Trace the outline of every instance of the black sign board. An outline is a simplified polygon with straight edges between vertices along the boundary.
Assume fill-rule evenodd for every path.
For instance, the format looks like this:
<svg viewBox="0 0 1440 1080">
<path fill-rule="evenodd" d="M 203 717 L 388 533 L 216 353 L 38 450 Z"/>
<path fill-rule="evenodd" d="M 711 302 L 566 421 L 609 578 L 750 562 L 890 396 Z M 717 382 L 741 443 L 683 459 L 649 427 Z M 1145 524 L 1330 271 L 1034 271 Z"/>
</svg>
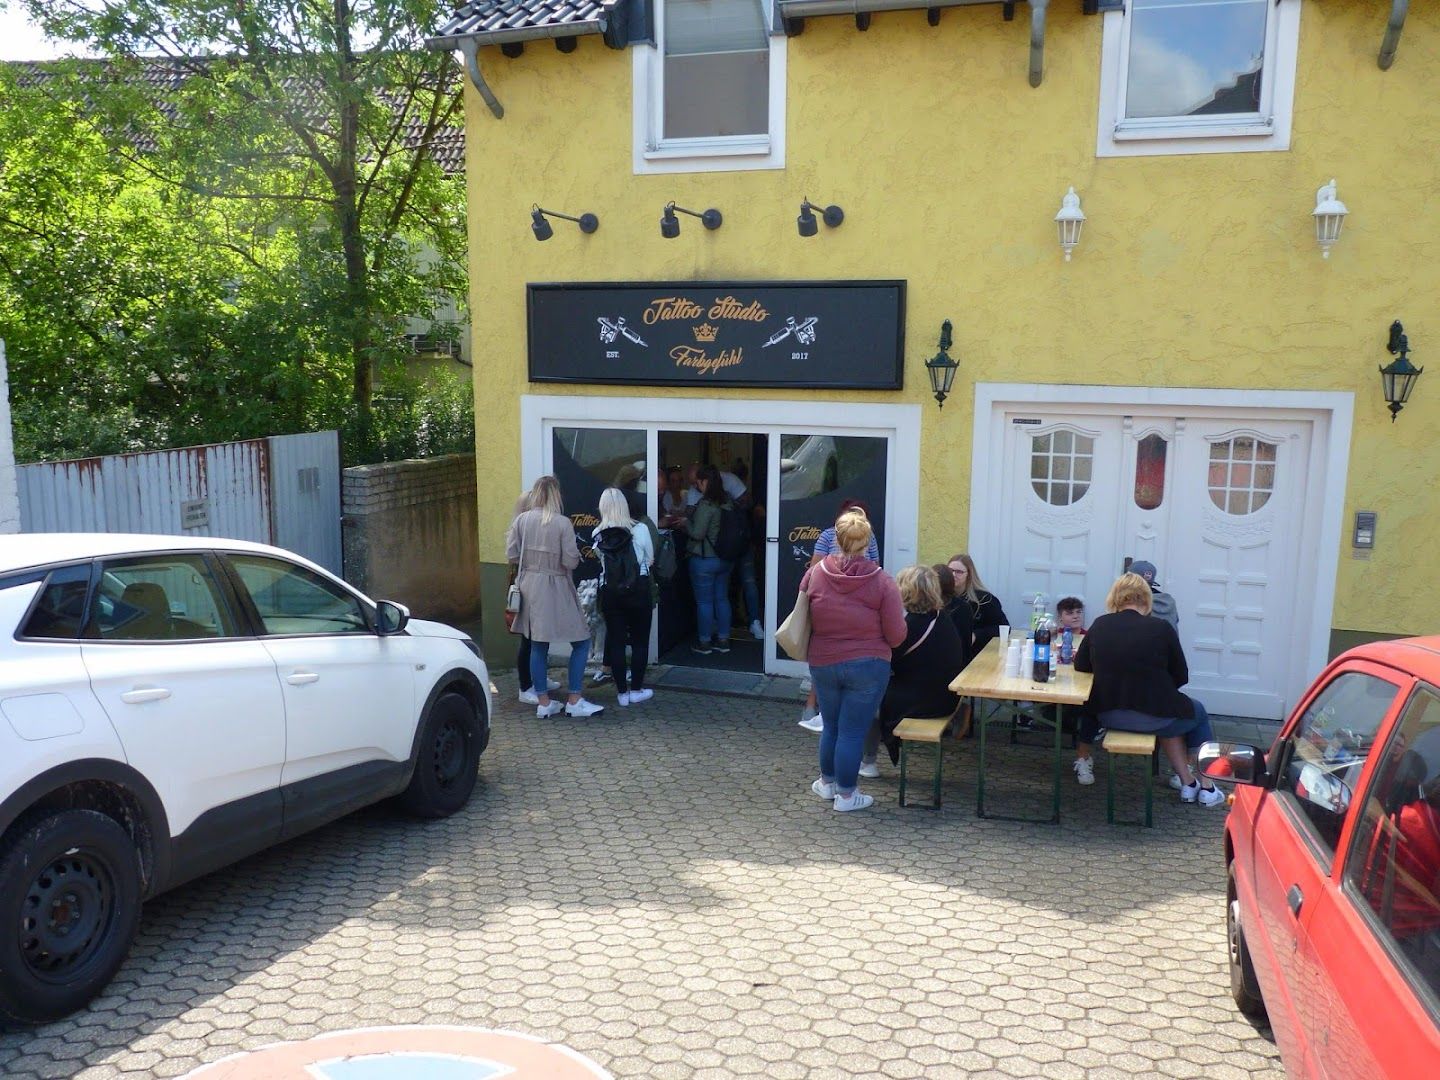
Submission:
<svg viewBox="0 0 1440 1080">
<path fill-rule="evenodd" d="M 835 389 L 902 389 L 905 281 L 772 282 L 593 283 L 531 283 L 528 288 L 529 379 L 536 382 Z"/>
</svg>

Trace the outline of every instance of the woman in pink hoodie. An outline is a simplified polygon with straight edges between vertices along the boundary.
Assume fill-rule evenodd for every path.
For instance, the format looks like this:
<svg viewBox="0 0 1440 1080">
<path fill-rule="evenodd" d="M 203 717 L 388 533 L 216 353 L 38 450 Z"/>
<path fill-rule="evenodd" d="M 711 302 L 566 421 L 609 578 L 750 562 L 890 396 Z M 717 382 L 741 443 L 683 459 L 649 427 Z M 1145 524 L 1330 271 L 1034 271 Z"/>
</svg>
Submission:
<svg viewBox="0 0 1440 1080">
<path fill-rule="evenodd" d="M 865 514 L 852 510 L 839 517 L 835 526 L 837 549 L 806 572 L 800 588 L 808 593 L 812 630 L 807 658 L 824 722 L 819 744 L 820 776 L 812 785 L 812 791 L 839 811 L 861 810 L 871 805 L 874 800 L 856 789 L 864 739 L 874 721 L 889 680 L 892 649 L 904 641 L 907 630 L 904 608 L 895 581 L 865 555 L 873 533 Z"/>
</svg>

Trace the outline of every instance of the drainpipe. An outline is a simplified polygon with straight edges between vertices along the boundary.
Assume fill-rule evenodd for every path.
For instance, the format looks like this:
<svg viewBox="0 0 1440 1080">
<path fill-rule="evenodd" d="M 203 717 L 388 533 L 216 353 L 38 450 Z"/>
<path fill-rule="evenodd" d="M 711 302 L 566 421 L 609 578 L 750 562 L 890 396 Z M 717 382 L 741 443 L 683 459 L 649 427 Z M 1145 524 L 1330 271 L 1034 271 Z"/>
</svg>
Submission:
<svg viewBox="0 0 1440 1080">
<path fill-rule="evenodd" d="M 1408 11 L 1409 0 L 1392 0 L 1392 10 L 1378 57 L 1378 66 L 1383 70 L 1387 70 L 1392 66 L 1398 47 L 1400 37 Z"/>
<path fill-rule="evenodd" d="M 1029 64 L 1029 82 L 1032 87 L 1040 87 L 1043 77 L 1043 56 L 1045 37 L 1045 23 L 1049 0 L 1029 0 L 1031 8 L 1030 59 Z M 1393 0 L 1398 5 L 1408 3 L 1408 0 Z"/>
<path fill-rule="evenodd" d="M 457 44 L 464 57 L 467 70 L 474 86 L 493 114 L 498 120 L 504 117 L 504 109 L 485 80 L 478 63 L 478 42 L 474 37 L 460 39 Z"/>
</svg>

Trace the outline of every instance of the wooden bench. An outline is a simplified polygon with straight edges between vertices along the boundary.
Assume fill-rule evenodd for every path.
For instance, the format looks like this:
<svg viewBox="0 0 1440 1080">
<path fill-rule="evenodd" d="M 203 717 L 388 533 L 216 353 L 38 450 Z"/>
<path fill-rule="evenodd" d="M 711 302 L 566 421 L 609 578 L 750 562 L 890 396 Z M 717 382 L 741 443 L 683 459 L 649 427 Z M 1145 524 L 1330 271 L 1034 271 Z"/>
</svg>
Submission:
<svg viewBox="0 0 1440 1080">
<path fill-rule="evenodd" d="M 1115 784 L 1115 759 L 1118 755 L 1153 757 L 1156 749 L 1156 737 L 1151 734 L 1112 730 L 1106 730 L 1102 744 L 1107 754 L 1107 823 L 1116 824 L 1114 810 Z M 1153 795 L 1154 771 L 1148 759 L 1145 765 L 1145 813 L 1143 823 L 1139 821 L 1126 821 L 1119 824 L 1153 827 Z"/>
<path fill-rule="evenodd" d="M 900 807 L 940 809 L 942 800 L 941 790 L 943 759 L 943 737 L 962 706 L 957 704 L 956 712 L 947 717 L 933 718 L 905 718 L 895 727 L 894 735 L 901 740 L 899 802 Z M 932 802 L 917 806 L 906 802 L 908 754 L 910 743 L 929 743 L 936 747 Z"/>
</svg>

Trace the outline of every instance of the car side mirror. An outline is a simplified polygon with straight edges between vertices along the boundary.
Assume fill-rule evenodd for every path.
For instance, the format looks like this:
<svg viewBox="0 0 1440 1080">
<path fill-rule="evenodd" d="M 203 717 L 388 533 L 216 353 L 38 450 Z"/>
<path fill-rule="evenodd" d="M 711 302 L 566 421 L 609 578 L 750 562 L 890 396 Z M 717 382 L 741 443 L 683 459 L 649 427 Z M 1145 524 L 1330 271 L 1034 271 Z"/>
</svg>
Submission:
<svg viewBox="0 0 1440 1080">
<path fill-rule="evenodd" d="M 1250 785 L 1263 785 L 1267 779 L 1264 754 L 1259 748 L 1246 744 L 1213 741 L 1204 743 L 1198 752 L 1199 770 L 1203 775 L 1213 780 Z"/>
<path fill-rule="evenodd" d="M 403 605 L 385 600 L 377 601 L 376 610 L 376 631 L 379 636 L 391 636 L 401 633 L 405 628 L 410 618 L 409 610 Z"/>
</svg>

